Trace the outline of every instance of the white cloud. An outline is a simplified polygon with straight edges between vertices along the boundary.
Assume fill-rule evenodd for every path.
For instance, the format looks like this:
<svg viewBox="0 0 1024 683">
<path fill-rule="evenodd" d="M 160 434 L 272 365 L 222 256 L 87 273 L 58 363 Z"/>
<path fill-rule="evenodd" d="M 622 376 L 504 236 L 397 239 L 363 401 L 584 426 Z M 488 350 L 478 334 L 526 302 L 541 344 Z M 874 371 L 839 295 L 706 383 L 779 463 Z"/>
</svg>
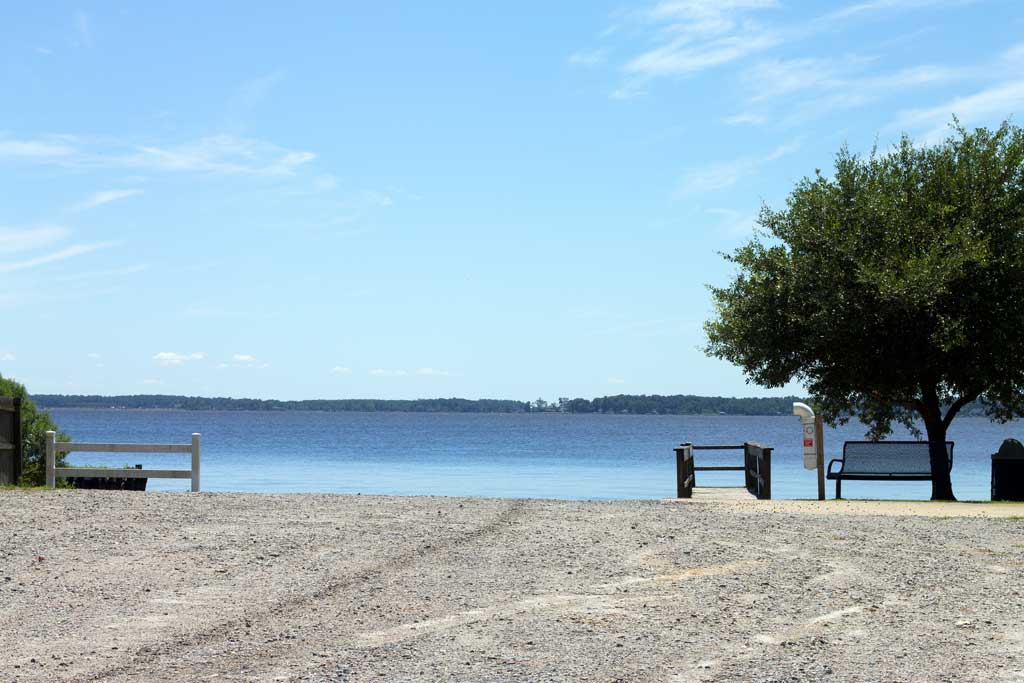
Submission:
<svg viewBox="0 0 1024 683">
<path fill-rule="evenodd" d="M 610 384 L 625 384 L 626 380 L 622 378 L 616 377 L 609 377 L 606 381 Z"/>
<path fill-rule="evenodd" d="M 416 374 L 420 376 L 425 376 L 446 377 L 451 376 L 451 373 L 447 371 L 427 367 L 416 369 Z"/>
<path fill-rule="evenodd" d="M 27 269 L 54 262 L 60 261 L 94 251 L 115 246 L 115 242 L 98 242 L 100 243 L 82 244 L 74 245 L 55 252 L 23 261 L 7 263 L 0 263 L 0 273 L 10 272 Z"/>
<path fill-rule="evenodd" d="M 257 140 L 227 135 L 217 135 L 201 138 L 197 141 L 173 145 L 158 146 L 154 145 L 138 146 L 132 154 L 110 161 L 131 167 L 147 169 L 155 171 L 284 176 L 293 175 L 299 167 L 315 159 L 317 155 L 311 152 L 287 150 L 272 144 Z"/>
<path fill-rule="evenodd" d="M 0 361 L 5 362 L 11 362 L 15 361 L 15 354 L 8 352 L 0 352 Z"/>
<path fill-rule="evenodd" d="M 890 73 L 865 73 L 866 69 L 878 60 L 854 55 L 839 57 L 763 61 L 746 70 L 741 78 L 745 91 L 751 93 L 749 100 L 763 108 L 770 102 L 777 101 L 780 112 L 774 118 L 786 125 L 794 125 L 832 112 L 866 105 L 890 94 L 902 93 L 910 89 L 957 82 L 980 75 L 984 70 L 972 67 L 955 67 L 927 64 L 901 69 Z M 764 123 L 768 118 L 762 113 L 748 119 L 741 115 L 732 119 L 726 119 L 726 123 Z M 805 94 L 806 98 L 802 102 L 794 99 L 795 94 Z"/>
<path fill-rule="evenodd" d="M 39 46 L 35 48 L 35 53 L 45 56 L 49 56 L 53 54 L 53 50 L 43 46 Z"/>
<path fill-rule="evenodd" d="M 352 369 L 348 367 L 339 366 L 335 366 L 329 371 L 333 374 L 347 375 L 352 374 Z"/>
<path fill-rule="evenodd" d="M 779 3 L 774 0 L 666 0 L 655 5 L 646 15 L 655 24 L 661 44 L 630 59 L 623 68 L 627 73 L 647 78 L 687 75 L 731 62 L 778 45 L 783 39 L 776 31 L 765 27 L 750 17 L 754 12 L 777 8 Z"/>
<path fill-rule="evenodd" d="M 926 108 L 905 110 L 899 113 L 891 128 L 903 130 L 922 131 L 924 140 L 931 143 L 940 141 L 950 133 L 949 126 L 955 114 L 964 125 L 977 125 L 983 123 L 997 123 L 1008 116 L 1018 113 L 1024 113 L 1024 80 L 1016 80 L 998 84 L 968 96 L 958 97 L 937 106 Z"/>
<path fill-rule="evenodd" d="M 87 353 L 87 358 L 95 360 L 101 359 L 101 355 L 98 353 Z"/>
<path fill-rule="evenodd" d="M 356 194 L 356 200 L 363 205 L 380 208 L 388 207 L 394 205 L 394 201 L 390 194 L 374 190 L 362 190 Z"/>
<path fill-rule="evenodd" d="M 756 211 L 745 212 L 730 208 L 708 208 L 705 213 L 717 217 L 719 221 L 715 231 L 730 237 L 742 237 L 751 235 L 757 224 L 758 215 Z"/>
<path fill-rule="evenodd" d="M 950 6 L 972 4 L 977 0 L 870 0 L 868 1 L 847 5 L 816 19 L 814 23 L 818 25 L 825 25 L 845 22 L 857 17 L 874 13 L 908 11 L 944 6 Z"/>
<path fill-rule="evenodd" d="M 256 360 L 255 356 L 248 354 L 235 354 L 231 357 L 234 361 L 242 363 L 254 363 Z"/>
<path fill-rule="evenodd" d="M 765 115 L 752 112 L 745 112 L 724 118 L 723 123 L 730 125 L 760 125 L 766 122 L 767 119 Z"/>
<path fill-rule="evenodd" d="M 608 54 L 606 49 L 589 50 L 579 51 L 569 56 L 568 61 L 569 64 L 575 66 L 589 67 L 598 66 L 604 64 L 608 58 Z"/>
<path fill-rule="evenodd" d="M 162 365 L 169 366 L 177 366 L 192 361 L 196 361 L 205 359 L 205 353 L 201 352 L 188 353 L 170 352 L 159 352 L 153 356 L 153 359 Z"/>
<path fill-rule="evenodd" d="M 689 171 L 684 176 L 675 193 L 676 198 L 704 194 L 732 187 L 742 179 L 757 172 L 761 167 L 799 149 L 799 143 L 791 142 L 780 146 L 763 157 L 746 157 L 728 161 L 714 162 L 702 168 Z"/>
<path fill-rule="evenodd" d="M 389 370 L 379 368 L 370 370 L 369 374 L 372 376 L 383 377 L 400 377 L 405 376 L 409 373 L 403 370 Z"/>
<path fill-rule="evenodd" d="M 68 236 L 69 230 L 61 226 L 43 225 L 26 228 L 0 228 L 0 254 L 20 252 L 49 246 L 63 239 Z"/>
<path fill-rule="evenodd" d="M 63 141 L 46 139 L 40 140 L 16 140 L 0 138 L 0 160 L 55 162 L 63 161 L 72 157 L 77 153 L 77 149 Z"/>
<path fill-rule="evenodd" d="M 52 280 L 56 282 L 76 282 L 95 279 L 106 281 L 112 278 L 116 278 L 145 271 L 150 267 L 146 264 L 135 264 L 137 265 L 128 266 L 121 268 L 91 271 L 87 271 L 53 276 Z"/>
<path fill-rule="evenodd" d="M 88 199 L 76 206 L 77 209 L 84 210 L 101 206 L 109 203 L 143 194 L 145 192 L 140 189 L 125 189 L 123 190 L 113 190 L 101 191 L 91 195 Z"/>
<path fill-rule="evenodd" d="M 54 164 L 87 168 L 113 168 L 142 170 L 150 172 L 183 172 L 232 175 L 292 176 L 318 156 L 314 152 L 290 150 L 265 141 L 225 134 L 220 134 L 179 143 L 138 143 L 123 140 L 97 139 L 89 140 L 72 136 L 59 136 L 30 140 L 16 140 L 0 136 L 0 160 Z"/>
<path fill-rule="evenodd" d="M 150 378 L 148 379 L 144 379 L 140 382 L 144 385 L 158 385 L 162 384 L 162 380 L 154 378 Z"/>
<path fill-rule="evenodd" d="M 726 36 L 695 45 L 689 37 L 682 37 L 635 57 L 625 65 L 624 70 L 629 73 L 652 77 L 687 75 L 731 62 L 775 46 L 781 43 L 781 38 L 771 33 L 748 32 L 740 35 Z"/>
<path fill-rule="evenodd" d="M 269 73 L 246 81 L 237 88 L 228 105 L 228 109 L 235 114 L 240 114 L 253 108 L 261 102 L 265 100 L 276 87 L 285 80 L 286 72 L 282 69 L 277 69 Z"/>
<path fill-rule="evenodd" d="M 91 48 L 94 46 L 94 41 L 90 18 L 85 12 L 79 10 L 74 14 L 75 25 L 79 39 L 79 44 L 84 47 Z"/>
</svg>

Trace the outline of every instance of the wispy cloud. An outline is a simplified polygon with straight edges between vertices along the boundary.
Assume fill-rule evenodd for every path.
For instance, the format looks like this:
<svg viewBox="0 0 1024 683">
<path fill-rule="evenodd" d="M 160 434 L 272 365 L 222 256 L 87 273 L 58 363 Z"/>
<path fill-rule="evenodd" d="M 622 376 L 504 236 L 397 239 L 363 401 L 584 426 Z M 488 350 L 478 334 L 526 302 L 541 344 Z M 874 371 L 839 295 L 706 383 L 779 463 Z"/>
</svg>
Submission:
<svg viewBox="0 0 1024 683">
<path fill-rule="evenodd" d="M 315 159 L 317 155 L 311 152 L 287 150 L 272 144 L 257 140 L 227 135 L 219 135 L 201 138 L 197 141 L 175 145 L 159 146 L 152 145 L 138 146 L 134 153 L 111 161 L 122 163 L 127 166 L 154 171 L 215 173 L 220 174 L 244 174 L 282 176 L 293 175 L 299 167 Z"/>
<path fill-rule="evenodd" d="M 153 360 L 164 366 L 179 366 L 187 362 L 205 360 L 205 353 L 201 352 L 186 353 L 174 352 L 165 352 L 157 352 L 153 357 Z"/>
<path fill-rule="evenodd" d="M 336 366 L 330 369 L 330 373 L 333 374 L 344 375 L 348 375 L 352 374 L 352 369 L 348 367 L 340 366 Z"/>
<path fill-rule="evenodd" d="M 0 160 L 38 162 L 58 162 L 70 159 L 79 152 L 73 145 L 59 139 L 43 139 L 21 140 L 0 137 Z"/>
<path fill-rule="evenodd" d="M 424 367 L 416 370 L 415 374 L 419 376 L 436 377 L 447 377 L 452 376 L 451 372 L 428 367 Z"/>
<path fill-rule="evenodd" d="M 743 178 L 752 175 L 765 165 L 799 149 L 800 142 L 794 141 L 778 147 L 768 154 L 760 157 L 744 157 L 732 160 L 715 162 L 701 168 L 693 169 L 685 174 L 675 193 L 675 198 L 680 198 L 714 192 L 734 186 Z"/>
<path fill-rule="evenodd" d="M 686 77 L 729 64 L 746 60 L 784 45 L 795 44 L 812 36 L 843 27 L 856 20 L 864 20 L 889 13 L 967 4 L 973 0 L 877 0 L 850 4 L 809 19 L 793 21 L 779 0 L 663 0 L 637 12 L 625 13 L 634 30 L 615 32 L 625 39 L 640 36 L 646 46 L 639 51 L 621 46 L 615 51 L 633 53 L 618 68 L 627 78 L 610 93 L 613 99 L 629 99 L 645 93 L 650 83 L 658 79 Z M 609 53 L 607 45 L 590 51 L 579 51 L 570 57 L 571 64 L 598 66 Z M 820 81 L 824 74 L 811 71 L 812 80 Z M 750 123 L 749 119 L 736 119 L 731 123 Z M 791 81 L 791 88 L 800 82 Z"/>
<path fill-rule="evenodd" d="M 0 136 L 0 161 L 59 165 L 78 168 L 114 168 L 153 172 L 172 172 L 231 175 L 290 176 L 318 157 L 314 152 L 287 149 L 266 141 L 221 133 L 183 142 L 161 143 L 90 139 L 72 136 L 56 136 L 22 140 Z"/>
<path fill-rule="evenodd" d="M 629 59 L 621 68 L 626 74 L 641 81 L 672 76 L 685 76 L 723 65 L 776 46 L 782 42 L 782 36 L 775 30 L 760 23 L 756 18 L 757 14 L 779 7 L 777 0 L 663 0 L 642 14 L 655 33 L 657 45 Z M 612 92 L 614 97 L 622 98 L 624 94 L 640 90 L 635 82 Z"/>
<path fill-rule="evenodd" d="M 79 10 L 74 13 L 74 22 L 79 44 L 80 46 L 88 48 L 94 47 L 94 40 L 90 17 L 83 11 Z"/>
<path fill-rule="evenodd" d="M 67 237 L 69 230 L 63 226 L 43 225 L 24 228 L 0 228 L 0 254 L 21 252 L 44 247 L 51 245 Z"/>
<path fill-rule="evenodd" d="M 259 361 L 256 356 L 249 354 L 233 354 L 232 359 L 236 367 L 249 368 L 257 368 L 262 369 L 270 367 L 268 363 Z"/>
<path fill-rule="evenodd" d="M 78 282 L 86 280 L 108 280 L 145 271 L 150 267 L 146 264 L 137 264 L 120 268 L 100 270 L 86 271 L 72 273 L 55 275 L 51 278 L 55 282 Z"/>
<path fill-rule="evenodd" d="M 868 0 L 870 1 L 849 4 L 827 13 L 816 18 L 813 23 L 818 26 L 827 26 L 849 21 L 853 19 L 862 18 L 883 13 L 901 12 L 945 6 L 951 6 L 973 4 L 979 0 Z"/>
<path fill-rule="evenodd" d="M 0 273 L 10 272 L 28 269 L 74 257 L 79 255 L 114 246 L 116 242 L 98 242 L 96 243 L 72 245 L 63 249 L 40 256 L 16 262 L 0 263 Z"/>
<path fill-rule="evenodd" d="M 405 376 L 409 373 L 403 370 L 392 370 L 377 368 L 369 371 L 369 375 L 377 377 L 400 377 Z"/>
<path fill-rule="evenodd" d="M 136 196 L 142 195 L 144 191 L 140 189 L 125 189 L 121 190 L 110 190 L 97 192 L 75 207 L 77 210 L 85 210 L 98 207 L 109 203 Z"/>
<path fill-rule="evenodd" d="M 1015 113 L 1024 113 L 1024 80 L 1015 80 L 998 84 L 970 95 L 954 98 L 934 107 L 904 110 L 898 114 L 890 129 L 895 129 L 919 132 L 926 142 L 934 143 L 946 137 L 950 132 L 949 126 L 954 115 L 965 125 L 973 125 L 985 122 L 996 122 Z"/>
<path fill-rule="evenodd" d="M 568 63 L 573 66 L 588 67 L 592 67 L 602 65 L 608 61 L 608 49 L 600 48 L 598 49 L 578 51 L 569 56 Z"/>
<path fill-rule="evenodd" d="M 0 362 L 12 362 L 16 360 L 15 355 L 10 352 L 0 352 Z"/>
<path fill-rule="evenodd" d="M 717 232 L 730 237 L 749 236 L 755 228 L 758 215 L 756 211 L 742 211 L 730 208 L 709 208 L 704 212 L 718 219 Z"/>
<path fill-rule="evenodd" d="M 626 383 L 625 379 L 618 377 L 607 377 L 607 383 L 612 384 L 620 385 Z"/>
</svg>

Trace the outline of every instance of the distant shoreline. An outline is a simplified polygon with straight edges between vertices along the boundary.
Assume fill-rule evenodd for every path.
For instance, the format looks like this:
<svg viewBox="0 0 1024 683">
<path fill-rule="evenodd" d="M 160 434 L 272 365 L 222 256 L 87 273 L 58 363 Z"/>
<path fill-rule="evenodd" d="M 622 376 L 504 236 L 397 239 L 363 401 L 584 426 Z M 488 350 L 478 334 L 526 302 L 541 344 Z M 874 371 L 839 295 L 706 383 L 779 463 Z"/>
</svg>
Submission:
<svg viewBox="0 0 1024 683">
<path fill-rule="evenodd" d="M 462 413 L 516 414 L 547 413 L 562 414 L 777 416 L 791 414 L 793 401 L 804 400 L 796 396 L 759 398 L 713 397 L 690 395 L 617 395 L 591 399 L 565 398 L 549 403 L 541 399 L 532 402 L 496 399 L 480 399 L 442 398 L 403 400 L 379 399 L 324 399 L 289 401 L 169 395 L 122 395 L 116 396 L 39 394 L 32 398 L 43 409 L 77 408 L 85 409 L 287 412 L 292 411 L 323 412 Z"/>
</svg>

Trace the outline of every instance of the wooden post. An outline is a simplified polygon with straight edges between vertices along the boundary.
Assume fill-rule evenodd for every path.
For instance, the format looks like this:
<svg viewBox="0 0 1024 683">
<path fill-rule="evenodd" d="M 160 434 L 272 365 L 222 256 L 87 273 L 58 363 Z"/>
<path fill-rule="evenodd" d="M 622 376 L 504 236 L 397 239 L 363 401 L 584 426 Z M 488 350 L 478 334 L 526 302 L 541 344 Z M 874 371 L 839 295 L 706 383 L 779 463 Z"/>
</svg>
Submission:
<svg viewBox="0 0 1024 683">
<path fill-rule="evenodd" d="M 200 433 L 193 433 L 191 445 L 191 492 L 200 492 Z"/>
<path fill-rule="evenodd" d="M 772 497 L 771 486 L 771 460 L 772 448 L 763 447 L 761 450 L 763 466 L 760 470 L 763 476 L 763 489 L 761 490 L 762 496 L 758 496 L 769 501 Z"/>
<path fill-rule="evenodd" d="M 55 488 L 56 484 L 56 476 L 55 472 L 56 460 L 56 432 L 51 430 L 45 433 L 45 447 L 46 469 L 46 487 Z"/>
<path fill-rule="evenodd" d="M 825 483 L 824 460 L 823 431 L 823 420 L 821 416 L 815 416 L 815 437 L 817 465 L 818 500 L 825 501 Z"/>
</svg>

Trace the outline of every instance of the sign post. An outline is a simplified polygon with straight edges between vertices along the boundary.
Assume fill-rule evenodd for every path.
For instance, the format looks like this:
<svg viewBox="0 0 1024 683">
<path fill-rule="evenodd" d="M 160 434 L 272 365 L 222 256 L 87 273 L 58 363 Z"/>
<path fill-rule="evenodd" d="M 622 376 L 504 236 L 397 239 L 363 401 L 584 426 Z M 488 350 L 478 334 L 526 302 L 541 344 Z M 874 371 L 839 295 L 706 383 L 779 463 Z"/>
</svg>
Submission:
<svg viewBox="0 0 1024 683">
<path fill-rule="evenodd" d="M 803 443 L 804 465 L 805 469 L 817 469 L 818 500 L 825 500 L 825 485 L 823 435 L 823 421 L 821 417 L 815 415 L 813 410 L 804 403 L 794 402 L 793 407 L 794 415 L 800 417 L 803 434 Z"/>
</svg>

